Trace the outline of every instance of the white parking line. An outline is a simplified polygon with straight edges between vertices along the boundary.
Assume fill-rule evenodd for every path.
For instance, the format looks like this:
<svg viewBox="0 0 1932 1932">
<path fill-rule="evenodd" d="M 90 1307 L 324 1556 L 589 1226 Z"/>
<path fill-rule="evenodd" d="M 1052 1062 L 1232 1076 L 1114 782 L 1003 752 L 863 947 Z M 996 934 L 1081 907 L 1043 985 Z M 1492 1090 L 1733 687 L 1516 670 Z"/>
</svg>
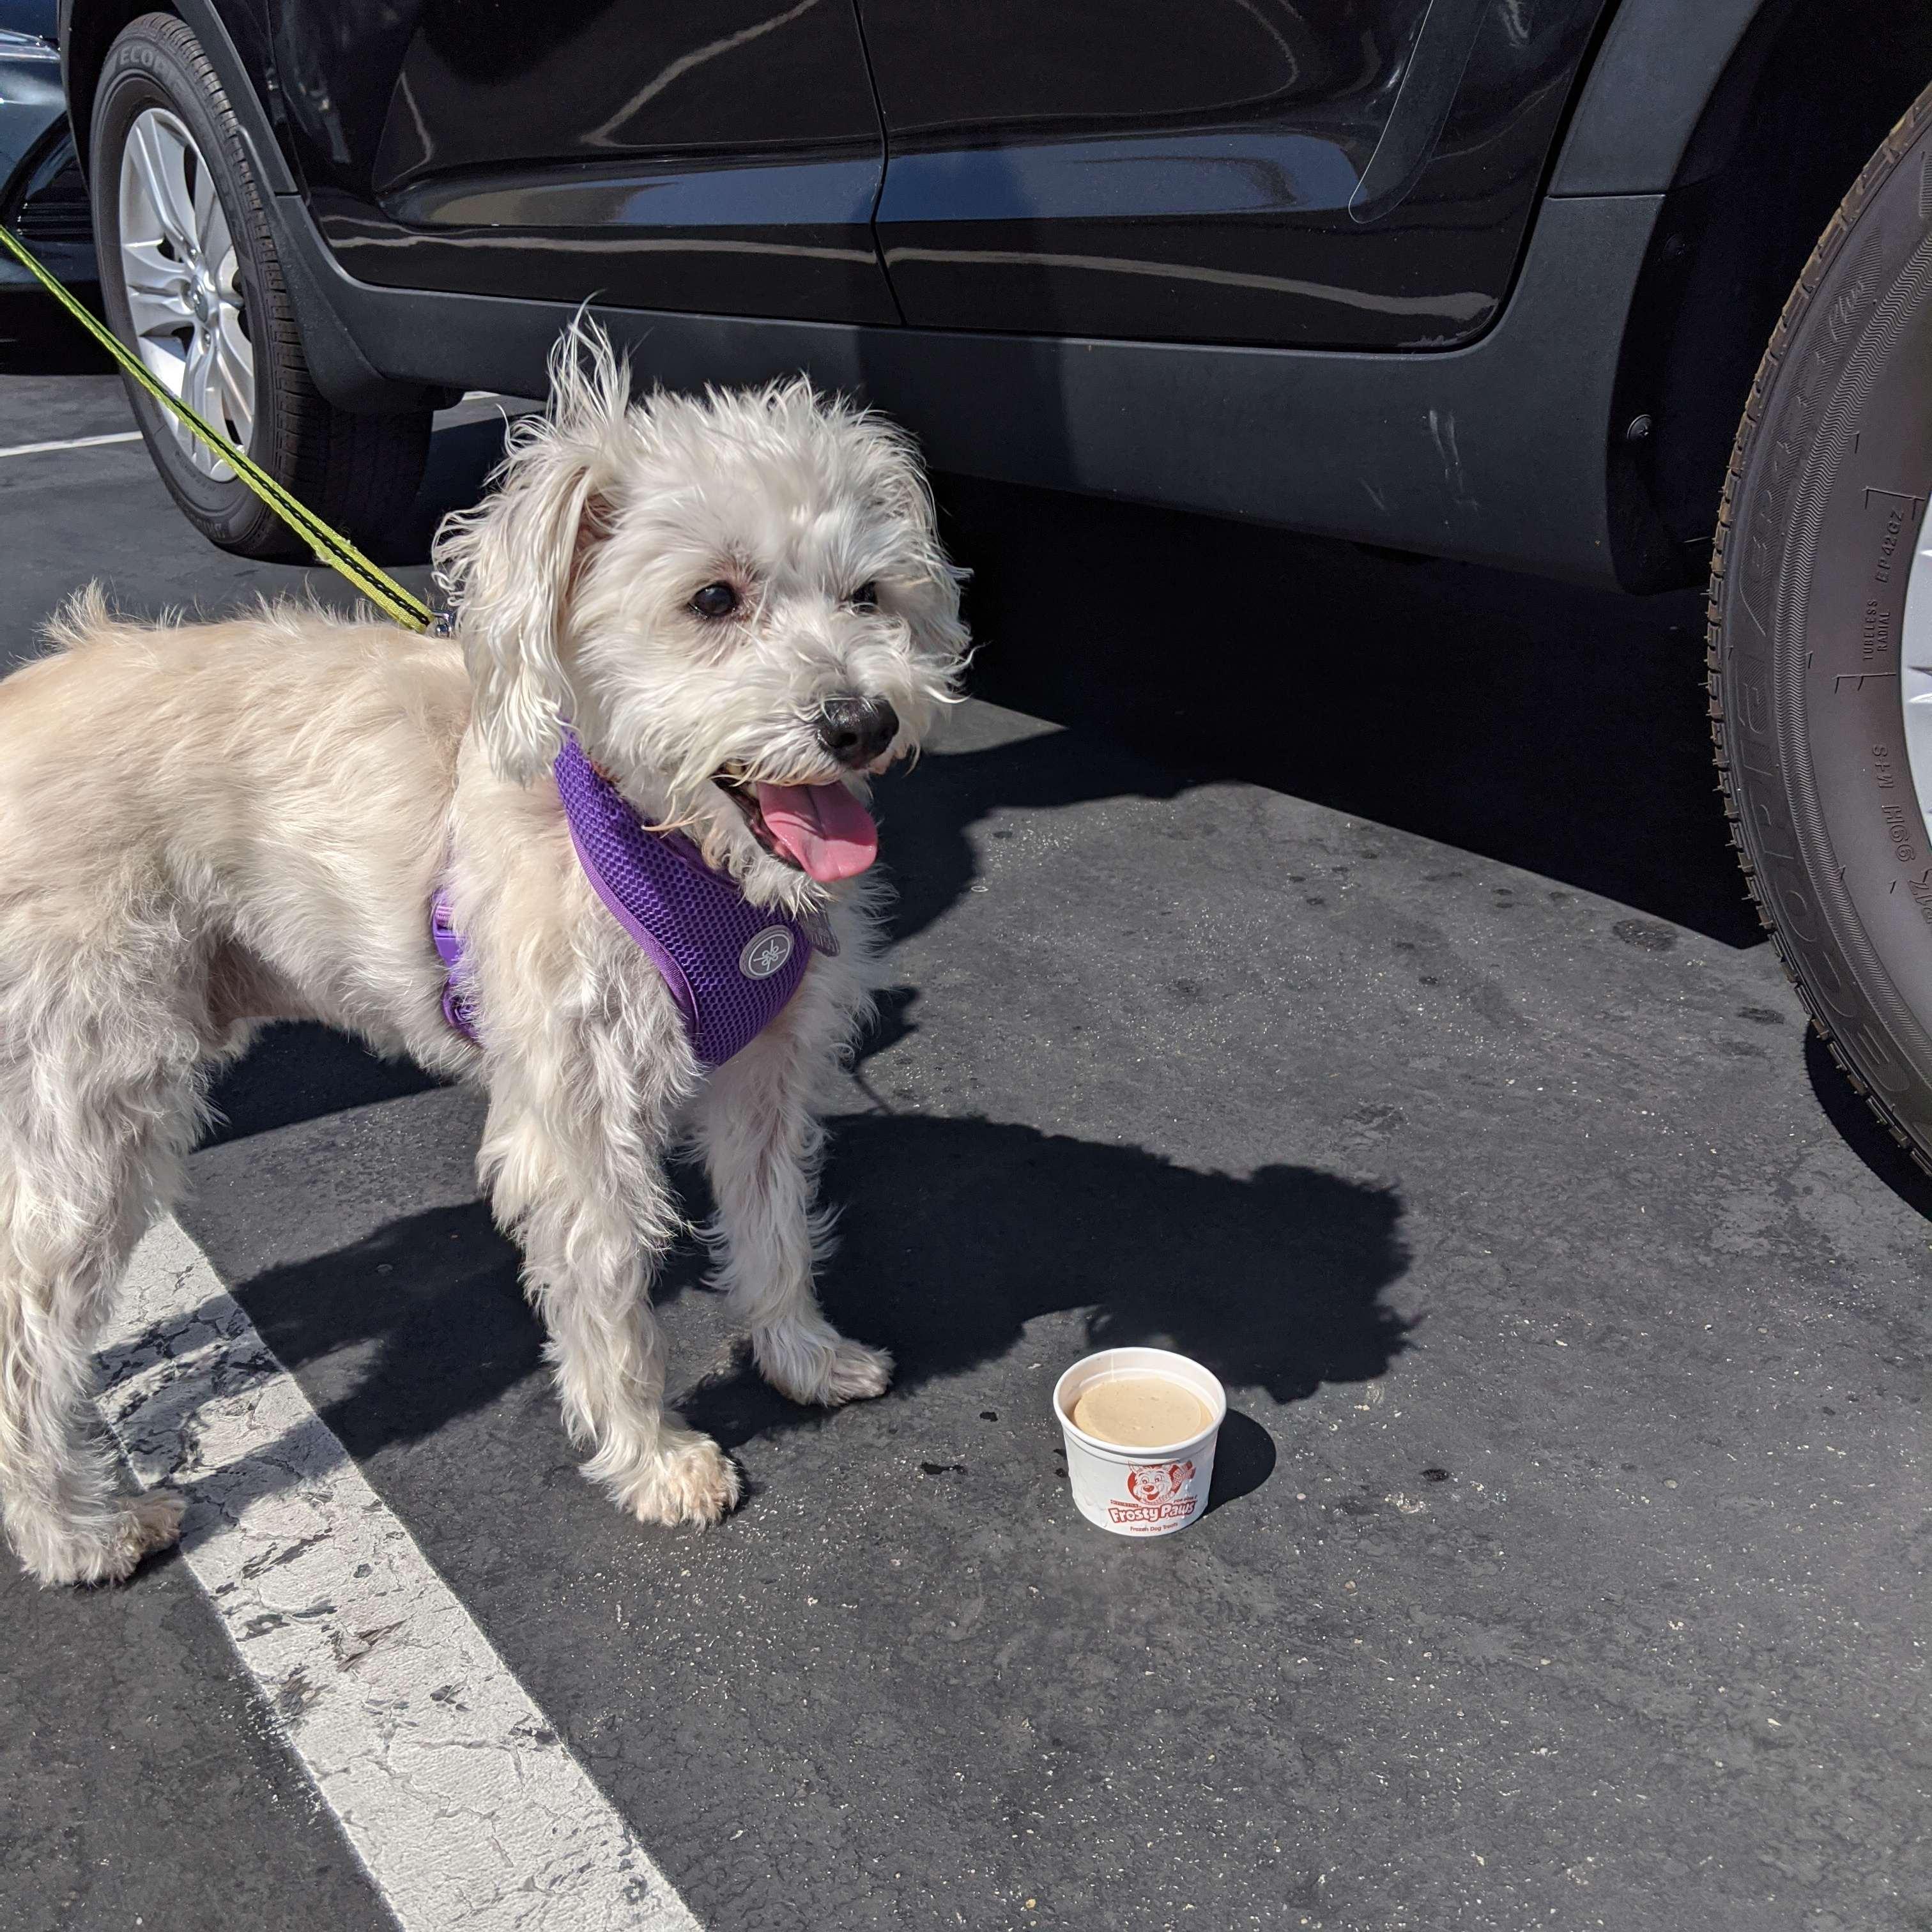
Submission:
<svg viewBox="0 0 1932 1932">
<path fill-rule="evenodd" d="M 26 444 L 0 448 L 0 459 L 68 450 L 140 441 L 140 432 L 136 430 Z"/>
<path fill-rule="evenodd" d="M 184 1231 L 169 1219 L 146 1237 L 130 1264 L 116 1333 L 103 1352 L 100 1408 L 144 1488 L 169 1479 L 189 1496 L 184 1556 L 303 1764 L 404 1932 L 698 1932 L 698 1922 L 279 1363 Z"/>
</svg>

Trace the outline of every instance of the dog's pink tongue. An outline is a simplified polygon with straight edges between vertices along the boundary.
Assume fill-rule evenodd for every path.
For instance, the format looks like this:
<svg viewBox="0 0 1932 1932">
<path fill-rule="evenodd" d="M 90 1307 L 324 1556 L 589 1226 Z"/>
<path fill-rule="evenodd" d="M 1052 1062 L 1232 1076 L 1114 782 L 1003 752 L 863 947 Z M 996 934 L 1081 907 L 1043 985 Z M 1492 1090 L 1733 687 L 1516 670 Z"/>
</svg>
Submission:
<svg viewBox="0 0 1932 1932">
<path fill-rule="evenodd" d="M 854 876 L 869 868 L 878 855 L 878 829 L 868 812 L 844 785 L 836 782 L 811 786 L 784 786 L 761 783 L 757 786 L 759 809 L 773 837 L 811 877 L 827 884 Z"/>
</svg>

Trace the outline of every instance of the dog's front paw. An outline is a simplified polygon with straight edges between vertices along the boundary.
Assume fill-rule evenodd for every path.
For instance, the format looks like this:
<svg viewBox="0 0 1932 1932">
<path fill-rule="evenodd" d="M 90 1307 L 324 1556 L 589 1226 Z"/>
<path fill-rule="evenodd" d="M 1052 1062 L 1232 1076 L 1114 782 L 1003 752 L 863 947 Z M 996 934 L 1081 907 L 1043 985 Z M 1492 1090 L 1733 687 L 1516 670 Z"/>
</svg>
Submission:
<svg viewBox="0 0 1932 1932">
<path fill-rule="evenodd" d="M 810 1406 L 833 1406 L 883 1395 L 891 1385 L 895 1366 L 890 1354 L 840 1336 L 826 1327 L 822 1332 L 796 1324 L 756 1332 L 752 1337 L 754 1358 L 761 1375 L 771 1385 L 797 1402 Z"/>
<path fill-rule="evenodd" d="M 63 1530 L 20 1537 L 21 1552 L 30 1571 L 43 1583 L 92 1586 L 126 1580 L 147 1555 L 172 1545 L 178 1539 L 185 1503 L 182 1496 L 158 1489 L 123 1499 L 103 1525 L 82 1533 Z"/>
<path fill-rule="evenodd" d="M 741 1498 L 743 1480 L 736 1466 L 712 1438 L 694 1435 L 676 1447 L 663 1450 L 622 1486 L 619 1496 L 620 1504 L 640 1521 L 673 1526 L 689 1523 L 706 1527 L 720 1520 Z"/>
</svg>

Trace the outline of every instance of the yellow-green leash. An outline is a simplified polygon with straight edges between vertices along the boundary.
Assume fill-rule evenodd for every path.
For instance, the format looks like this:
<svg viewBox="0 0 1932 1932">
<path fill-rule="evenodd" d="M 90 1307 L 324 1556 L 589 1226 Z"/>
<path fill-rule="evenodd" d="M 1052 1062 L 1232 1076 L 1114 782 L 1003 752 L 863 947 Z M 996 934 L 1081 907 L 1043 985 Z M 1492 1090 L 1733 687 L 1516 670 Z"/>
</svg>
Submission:
<svg viewBox="0 0 1932 1932">
<path fill-rule="evenodd" d="M 181 419 L 210 449 L 231 466 L 245 484 L 310 545 L 319 562 L 334 569 L 394 621 L 416 630 L 428 629 L 434 614 L 424 602 L 361 554 L 346 538 L 323 522 L 166 386 L 39 262 L 8 228 L 0 224 L 0 243 L 147 394 Z"/>
</svg>

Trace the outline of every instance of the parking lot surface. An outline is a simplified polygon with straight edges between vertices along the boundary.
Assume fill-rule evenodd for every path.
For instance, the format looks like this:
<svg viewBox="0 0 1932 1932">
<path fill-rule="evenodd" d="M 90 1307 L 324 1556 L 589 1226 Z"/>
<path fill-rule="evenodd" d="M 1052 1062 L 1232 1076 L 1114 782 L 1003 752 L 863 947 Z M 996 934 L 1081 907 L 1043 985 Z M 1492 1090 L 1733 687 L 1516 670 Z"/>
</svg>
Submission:
<svg viewBox="0 0 1932 1932">
<path fill-rule="evenodd" d="M 898 1358 L 891 1395 L 826 1417 L 772 1395 L 736 1357 L 693 1247 L 662 1285 L 683 1411 L 740 1458 L 749 1499 L 711 1533 L 639 1528 L 576 1478 L 515 1268 L 474 1186 L 478 1102 L 308 1028 L 277 1029 L 228 1079 L 180 1222 L 365 1480 L 702 1925 L 719 1932 L 866 1928 L 1617 1928 L 1619 1932 L 1920 1932 L 1931 1921 L 1924 1689 L 1927 1186 L 1868 1124 L 1820 1050 L 1742 898 L 1702 758 L 1695 598 L 1642 603 L 1144 512 L 940 479 L 951 540 L 975 569 L 979 696 L 920 769 L 881 786 L 882 850 L 900 889 L 889 996 L 836 1106 L 826 1196 L 844 1206 L 824 1298 L 838 1324 Z M 393 1912 L 304 1769 L 304 1700 L 268 1696 L 179 1554 L 115 1590 L 43 1593 L 0 1562 L 0 1922 L 15 1928 L 376 1928 Z M 222 557 L 180 521 L 137 442 L 4 454 L 127 428 L 118 386 L 98 375 L 0 378 L 1 650 L 17 661 L 58 601 L 96 576 L 125 608 L 208 612 L 322 578 Z M 1103 1537 L 1072 1509 L 1048 1398 L 1060 1367 L 1095 1345 L 1177 1346 L 1218 1372 L 1232 1400 L 1211 1513 L 1184 1535 L 1138 1545 Z M 487 469 L 496 417 L 479 403 L 446 420 L 411 549 Z M 532 1894 L 474 1922 L 569 1927 Z"/>
</svg>

